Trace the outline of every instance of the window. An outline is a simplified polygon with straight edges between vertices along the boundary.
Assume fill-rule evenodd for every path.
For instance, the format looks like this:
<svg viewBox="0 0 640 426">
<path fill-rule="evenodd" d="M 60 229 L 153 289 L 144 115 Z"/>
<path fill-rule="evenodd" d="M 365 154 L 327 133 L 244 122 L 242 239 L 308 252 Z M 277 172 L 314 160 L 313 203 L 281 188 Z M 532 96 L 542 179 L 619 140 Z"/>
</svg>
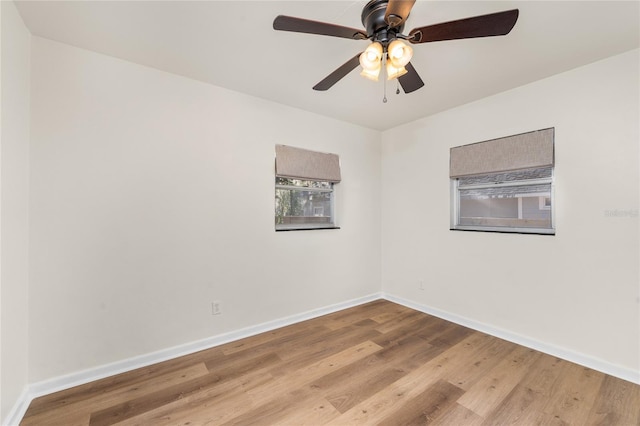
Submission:
<svg viewBox="0 0 640 426">
<path fill-rule="evenodd" d="M 542 210 L 551 210 L 551 199 L 550 195 L 546 195 L 544 196 L 540 196 L 539 199 L 539 209 Z"/>
<path fill-rule="evenodd" d="M 481 175 L 456 179 L 452 180 L 453 218 L 453 229 L 488 230 L 533 233 L 553 233 L 552 202 L 552 167 L 546 167 L 513 172 Z"/>
<path fill-rule="evenodd" d="M 291 179 L 276 177 L 275 214 L 276 229 L 282 230 L 291 229 L 305 229 L 335 227 L 335 223 L 333 215 L 333 183 L 324 181 L 316 181 Z"/>
<path fill-rule="evenodd" d="M 454 148 L 451 153 L 451 229 L 547 234 L 555 234 L 554 213 L 553 168 L 553 128 Z M 519 168 L 523 165 L 531 165 L 535 167 Z"/>
<path fill-rule="evenodd" d="M 276 149 L 275 206 L 275 227 L 276 231 L 337 228 L 335 219 L 334 196 L 334 185 L 341 181 L 339 159 L 336 154 L 326 154 L 277 144 Z"/>
</svg>

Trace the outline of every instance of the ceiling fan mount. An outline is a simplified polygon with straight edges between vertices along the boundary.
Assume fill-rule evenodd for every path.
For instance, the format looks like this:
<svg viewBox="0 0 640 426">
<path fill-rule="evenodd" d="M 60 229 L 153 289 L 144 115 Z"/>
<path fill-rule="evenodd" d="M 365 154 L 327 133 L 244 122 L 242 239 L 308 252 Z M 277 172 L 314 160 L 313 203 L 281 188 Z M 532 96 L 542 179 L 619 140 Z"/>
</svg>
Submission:
<svg viewBox="0 0 640 426">
<path fill-rule="evenodd" d="M 367 36 L 373 40 L 378 41 L 382 43 L 387 42 L 397 34 L 402 32 L 404 25 L 404 21 L 400 19 L 397 15 L 392 15 L 391 20 L 396 24 L 387 23 L 385 16 L 389 0 L 370 0 L 365 6 L 362 11 L 361 20 L 366 30 Z"/>
<path fill-rule="evenodd" d="M 377 81 L 384 63 L 388 79 L 397 78 L 405 93 L 411 93 L 425 85 L 410 61 L 413 51 L 404 41 L 414 44 L 441 41 L 507 35 L 518 20 L 519 10 L 515 9 L 414 28 L 406 35 L 402 34 L 403 29 L 416 0 L 371 0 L 364 6 L 361 16 L 361 21 L 366 30 L 282 15 L 276 17 L 273 23 L 274 30 L 313 34 L 344 38 L 355 40 L 371 40 L 369 47 L 363 52 L 358 53 L 314 86 L 314 90 L 326 91 L 360 64 L 363 68 L 361 75 Z M 400 49 L 401 56 L 397 55 L 396 46 Z"/>
</svg>

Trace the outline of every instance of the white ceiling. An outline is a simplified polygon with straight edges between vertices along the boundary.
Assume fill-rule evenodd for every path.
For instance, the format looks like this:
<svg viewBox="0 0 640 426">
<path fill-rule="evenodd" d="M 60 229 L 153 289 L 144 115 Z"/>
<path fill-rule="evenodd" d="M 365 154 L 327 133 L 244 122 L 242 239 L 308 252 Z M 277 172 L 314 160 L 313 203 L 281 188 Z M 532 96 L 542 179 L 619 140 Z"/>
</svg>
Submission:
<svg viewBox="0 0 640 426">
<path fill-rule="evenodd" d="M 383 130 L 635 48 L 639 46 L 640 1 L 417 1 L 407 22 L 404 33 L 415 27 L 515 8 L 520 9 L 520 18 L 508 36 L 440 42 L 415 45 L 412 63 L 427 85 L 412 94 L 395 95 L 396 83 L 387 84 L 388 103 L 383 103 L 383 82 L 374 83 L 365 79 L 355 70 L 326 92 L 313 91 L 312 87 L 341 64 L 365 48 L 368 42 L 272 30 L 273 19 L 280 14 L 362 28 L 360 13 L 367 1 L 22 1 L 15 3 L 32 34 L 105 54 L 374 129 Z"/>
</svg>

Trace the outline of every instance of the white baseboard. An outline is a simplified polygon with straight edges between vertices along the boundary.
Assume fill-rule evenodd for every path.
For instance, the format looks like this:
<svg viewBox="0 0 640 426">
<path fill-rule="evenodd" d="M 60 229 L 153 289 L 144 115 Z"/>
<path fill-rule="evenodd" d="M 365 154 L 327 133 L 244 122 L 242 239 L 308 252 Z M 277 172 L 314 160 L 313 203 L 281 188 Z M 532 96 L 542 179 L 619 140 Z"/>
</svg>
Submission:
<svg viewBox="0 0 640 426">
<path fill-rule="evenodd" d="M 640 373 L 624 367 L 617 366 L 602 360 L 539 341 L 505 330 L 501 329 L 396 296 L 381 292 L 275 320 L 178 346 L 112 363 L 44 381 L 28 385 L 2 424 L 4 426 L 13 426 L 19 424 L 33 399 L 45 395 L 97 380 L 210 348 L 300 322 L 376 300 L 381 298 L 455 323 L 527 347 L 579 364 L 640 385 Z"/>
<path fill-rule="evenodd" d="M 248 337 L 283 327 L 359 305 L 382 298 L 381 293 L 376 293 L 358 298 L 278 319 L 238 330 L 225 333 L 201 340 L 108 364 L 43 381 L 30 384 L 20 397 L 7 417 L 3 426 L 13 426 L 19 424 L 32 400 L 41 396 L 67 389 L 111 376 L 151 365 Z"/>
<path fill-rule="evenodd" d="M 6 417 L 2 423 L 3 426 L 18 426 L 24 415 L 32 399 L 29 395 L 28 387 L 25 387 L 22 392 L 17 401 L 9 412 Z"/>
<path fill-rule="evenodd" d="M 565 348 L 553 345 L 502 329 L 478 322 L 474 320 L 402 298 L 394 295 L 383 293 L 382 298 L 402 305 L 446 320 L 532 349 L 578 364 L 633 383 L 640 384 L 640 372 L 635 370 L 610 363 L 606 361 Z"/>
</svg>

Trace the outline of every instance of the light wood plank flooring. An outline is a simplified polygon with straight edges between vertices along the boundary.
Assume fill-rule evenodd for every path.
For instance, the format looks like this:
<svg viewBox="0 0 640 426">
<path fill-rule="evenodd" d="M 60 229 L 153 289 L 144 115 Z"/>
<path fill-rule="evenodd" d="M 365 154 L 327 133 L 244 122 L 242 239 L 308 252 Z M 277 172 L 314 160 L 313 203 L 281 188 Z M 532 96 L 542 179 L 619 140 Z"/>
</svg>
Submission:
<svg viewBox="0 0 640 426">
<path fill-rule="evenodd" d="M 172 360 L 87 384 L 36 399 L 31 404 L 21 424 L 28 425 L 405 425 L 439 424 L 444 425 L 640 425 L 640 386 L 386 301 L 380 300 Z"/>
</svg>

